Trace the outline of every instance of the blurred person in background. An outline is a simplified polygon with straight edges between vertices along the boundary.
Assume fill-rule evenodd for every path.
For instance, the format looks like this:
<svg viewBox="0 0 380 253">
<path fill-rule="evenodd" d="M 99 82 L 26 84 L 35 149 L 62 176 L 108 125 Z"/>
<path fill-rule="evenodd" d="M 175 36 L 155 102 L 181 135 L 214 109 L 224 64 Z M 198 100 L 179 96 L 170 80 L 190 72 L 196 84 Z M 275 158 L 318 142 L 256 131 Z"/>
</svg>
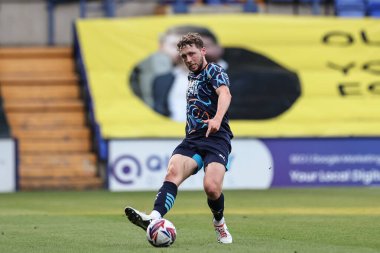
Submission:
<svg viewBox="0 0 380 253">
<path fill-rule="evenodd" d="M 136 67 L 131 79 L 132 90 L 158 113 L 179 122 L 185 122 L 184 113 L 186 109 L 186 105 L 184 101 L 186 88 L 181 85 L 187 78 L 188 71 L 181 61 L 176 53 L 175 41 L 188 32 L 195 32 L 201 35 L 208 53 L 205 58 L 222 66 L 228 74 L 233 85 L 230 91 L 235 95 L 229 109 L 230 119 L 243 120 L 262 120 L 274 118 L 282 114 L 292 107 L 301 94 L 301 85 L 297 74 L 264 55 L 244 48 L 236 47 L 222 47 L 214 33 L 209 29 L 203 26 L 188 25 L 171 26 L 160 38 L 160 50 L 145 60 Z M 153 59 L 160 59 L 167 59 L 160 61 Z"/>
<path fill-rule="evenodd" d="M 134 68 L 130 77 L 130 84 L 134 94 L 141 98 L 146 104 L 153 108 L 154 102 L 152 93 L 153 87 L 153 82 L 156 76 L 166 73 L 170 72 L 173 68 L 176 63 L 178 57 L 178 53 L 176 50 L 176 44 L 179 38 L 173 34 L 165 34 L 160 36 L 159 41 L 159 50 L 148 57 L 141 62 Z"/>
</svg>

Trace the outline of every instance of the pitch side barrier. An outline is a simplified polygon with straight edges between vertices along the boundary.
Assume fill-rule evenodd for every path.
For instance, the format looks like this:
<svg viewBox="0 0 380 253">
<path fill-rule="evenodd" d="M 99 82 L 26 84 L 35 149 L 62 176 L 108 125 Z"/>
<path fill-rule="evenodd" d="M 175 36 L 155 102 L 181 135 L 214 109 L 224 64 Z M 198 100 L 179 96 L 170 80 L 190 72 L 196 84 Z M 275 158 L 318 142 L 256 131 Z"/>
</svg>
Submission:
<svg viewBox="0 0 380 253">
<path fill-rule="evenodd" d="M 9 137 L 0 137 L 0 193 L 5 192 L 14 192 L 18 190 L 18 162 L 17 141 Z"/>
<path fill-rule="evenodd" d="M 229 170 L 226 175 L 224 182 L 224 189 L 266 189 L 272 187 L 319 187 L 358 186 L 367 187 L 380 185 L 380 138 L 293 138 L 259 139 L 251 138 L 247 139 L 237 138 L 232 141 L 233 148 L 229 160 Z M 108 188 L 113 191 L 155 190 L 159 188 L 161 180 L 165 175 L 169 159 L 174 148 L 180 143 L 180 139 L 113 139 L 109 141 L 108 172 Z M 190 178 L 182 185 L 182 189 L 191 190 L 203 189 L 203 176 L 195 175 Z M 204 174 L 203 169 L 197 174 Z"/>
<path fill-rule="evenodd" d="M 15 192 L 18 188 L 18 170 L 17 141 L 11 137 L 10 132 L 9 126 L 7 121 L 0 93 L 0 192 Z"/>
<path fill-rule="evenodd" d="M 370 186 L 379 185 L 379 168 L 378 164 L 380 128 L 380 59 L 378 54 L 380 48 L 379 19 L 341 19 L 333 17 L 304 17 L 264 16 L 252 15 L 210 15 L 132 18 L 108 20 L 100 19 L 79 21 L 75 24 L 76 44 L 85 85 L 90 116 L 96 138 L 99 156 L 109 164 L 110 189 L 119 190 L 134 185 L 131 189 L 145 189 L 153 186 L 154 179 L 159 174 L 149 174 L 163 170 L 172 149 L 184 134 L 184 122 L 174 120 L 170 114 L 157 110 L 153 87 L 160 80 L 171 80 L 172 66 L 161 46 L 169 30 L 185 30 L 189 27 L 200 27 L 214 34 L 223 50 L 222 58 L 227 64 L 226 70 L 230 76 L 233 98 L 230 109 L 231 126 L 235 136 L 231 175 L 240 169 L 239 176 L 227 183 L 227 188 L 263 188 L 279 186 L 353 185 Z M 164 98 L 164 102 L 169 103 L 171 82 L 159 83 L 159 98 Z M 140 179 L 145 183 L 139 186 L 129 177 Z M 257 179 L 265 184 L 253 183 Z M 254 159 L 255 153 L 263 155 Z M 125 162 L 123 156 L 130 157 Z M 184 97 L 177 96 L 182 102 Z"/>
</svg>

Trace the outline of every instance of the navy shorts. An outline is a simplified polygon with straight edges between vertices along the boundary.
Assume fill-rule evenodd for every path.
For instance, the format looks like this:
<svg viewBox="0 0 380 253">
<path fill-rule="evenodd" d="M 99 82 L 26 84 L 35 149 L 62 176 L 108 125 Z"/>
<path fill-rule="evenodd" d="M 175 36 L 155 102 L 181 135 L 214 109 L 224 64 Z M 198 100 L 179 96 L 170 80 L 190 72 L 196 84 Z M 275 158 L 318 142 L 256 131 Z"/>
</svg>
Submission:
<svg viewBox="0 0 380 253">
<path fill-rule="evenodd" d="M 203 135 L 201 136 L 187 136 L 175 149 L 171 155 L 179 154 L 193 158 L 197 162 L 198 166 L 197 170 L 192 174 L 196 174 L 200 170 L 207 167 L 207 165 L 213 162 L 216 162 L 224 165 L 227 172 L 229 168 L 229 156 L 231 151 L 231 147 L 230 138 L 225 136 L 211 135 L 207 138 Z"/>
</svg>

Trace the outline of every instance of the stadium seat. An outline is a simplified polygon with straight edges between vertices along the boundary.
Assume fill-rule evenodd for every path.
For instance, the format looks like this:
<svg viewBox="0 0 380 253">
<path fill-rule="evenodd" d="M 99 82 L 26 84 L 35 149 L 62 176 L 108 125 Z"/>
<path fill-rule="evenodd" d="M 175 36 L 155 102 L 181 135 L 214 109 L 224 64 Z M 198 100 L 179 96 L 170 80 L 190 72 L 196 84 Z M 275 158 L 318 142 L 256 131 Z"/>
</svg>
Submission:
<svg viewBox="0 0 380 253">
<path fill-rule="evenodd" d="M 254 0 L 247 0 L 243 7 L 243 11 L 246 12 L 258 12 L 258 8 Z"/>
<path fill-rule="evenodd" d="M 368 0 L 367 3 L 367 7 L 368 15 L 372 17 L 380 18 L 380 0 Z"/>
<path fill-rule="evenodd" d="M 174 4 L 179 1 L 182 2 L 186 3 L 187 4 L 191 4 L 196 2 L 196 0 L 160 0 L 159 3 L 160 4 L 164 5 L 167 4 Z"/>
<path fill-rule="evenodd" d="M 336 0 L 335 3 L 335 8 L 336 16 L 343 17 L 364 17 L 366 13 L 366 6 L 364 0 Z"/>
<path fill-rule="evenodd" d="M 210 5 L 222 4 L 223 1 L 219 0 L 207 0 L 203 2 Z"/>
<path fill-rule="evenodd" d="M 327 2 L 327 0 L 323 1 L 324 0 L 300 0 L 299 2 L 303 4 L 307 4 L 310 5 L 311 11 L 313 15 L 319 15 L 321 13 L 320 6 L 322 2 Z"/>
<path fill-rule="evenodd" d="M 177 0 L 173 5 L 173 12 L 178 14 L 183 13 L 188 13 L 188 7 L 186 2 L 184 1 L 186 0 Z"/>
<path fill-rule="evenodd" d="M 264 0 L 264 1 L 267 5 L 272 3 L 279 4 L 283 4 L 292 5 L 293 9 L 293 14 L 297 15 L 298 13 L 299 15 L 299 8 L 301 4 L 304 5 L 309 5 L 311 9 L 311 13 L 314 15 L 319 15 L 320 13 L 320 5 L 322 1 L 323 0 Z M 324 0 L 326 1 L 328 0 Z"/>
</svg>

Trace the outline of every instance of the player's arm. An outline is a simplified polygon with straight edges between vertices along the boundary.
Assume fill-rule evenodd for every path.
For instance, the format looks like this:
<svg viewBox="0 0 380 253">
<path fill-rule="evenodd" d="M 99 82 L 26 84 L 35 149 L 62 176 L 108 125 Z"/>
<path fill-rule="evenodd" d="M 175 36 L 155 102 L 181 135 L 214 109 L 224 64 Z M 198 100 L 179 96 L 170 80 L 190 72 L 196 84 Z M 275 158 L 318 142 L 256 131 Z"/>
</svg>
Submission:
<svg viewBox="0 0 380 253">
<path fill-rule="evenodd" d="M 229 88 L 225 85 L 222 85 L 216 89 L 216 92 L 218 96 L 218 99 L 217 112 L 214 118 L 207 120 L 203 121 L 208 124 L 208 129 L 206 133 L 206 137 L 210 136 L 209 135 L 209 134 L 217 132 L 219 130 L 222 120 L 228 109 L 232 98 Z"/>
</svg>

